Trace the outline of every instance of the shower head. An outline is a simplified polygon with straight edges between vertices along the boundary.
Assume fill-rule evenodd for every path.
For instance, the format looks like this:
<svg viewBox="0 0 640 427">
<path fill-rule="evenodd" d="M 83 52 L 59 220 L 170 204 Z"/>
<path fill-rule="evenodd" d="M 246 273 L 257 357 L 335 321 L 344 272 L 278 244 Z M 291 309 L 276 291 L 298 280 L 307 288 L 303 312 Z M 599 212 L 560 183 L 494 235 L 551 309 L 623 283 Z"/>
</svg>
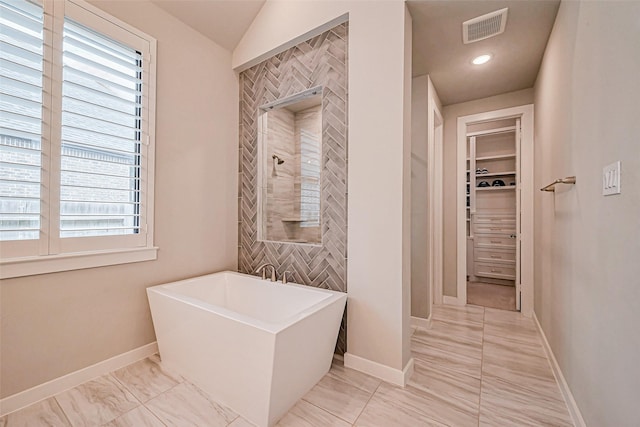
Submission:
<svg viewBox="0 0 640 427">
<path fill-rule="evenodd" d="M 276 160 L 278 165 L 283 164 L 285 161 L 278 156 L 274 154 L 272 157 L 275 161 Z"/>
</svg>

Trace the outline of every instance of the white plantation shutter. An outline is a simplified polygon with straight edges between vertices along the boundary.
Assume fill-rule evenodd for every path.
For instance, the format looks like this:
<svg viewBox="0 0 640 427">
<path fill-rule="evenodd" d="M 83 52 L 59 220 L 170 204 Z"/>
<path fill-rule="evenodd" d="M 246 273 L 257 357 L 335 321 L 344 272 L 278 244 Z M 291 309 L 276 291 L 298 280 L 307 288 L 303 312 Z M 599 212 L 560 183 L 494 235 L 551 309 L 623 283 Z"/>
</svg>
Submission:
<svg viewBox="0 0 640 427">
<path fill-rule="evenodd" d="M 0 0 L 0 241 L 30 240 L 39 239 L 41 224 L 41 169 L 42 157 L 41 152 L 43 65 L 43 11 L 41 7 L 26 1 L 9 0 Z"/>
<path fill-rule="evenodd" d="M 63 59 L 60 206 L 60 238 L 136 234 L 140 232 L 141 153 L 142 73 L 142 54 L 110 38 L 95 32 L 69 19 L 65 19 L 63 39 Z"/>
<path fill-rule="evenodd" d="M 153 201 L 155 102 L 155 62 L 151 59 L 157 45 L 154 39 L 81 0 L 0 0 L 0 244 L 0 278 L 20 276 L 156 259 L 156 249 L 153 245 Z"/>
</svg>

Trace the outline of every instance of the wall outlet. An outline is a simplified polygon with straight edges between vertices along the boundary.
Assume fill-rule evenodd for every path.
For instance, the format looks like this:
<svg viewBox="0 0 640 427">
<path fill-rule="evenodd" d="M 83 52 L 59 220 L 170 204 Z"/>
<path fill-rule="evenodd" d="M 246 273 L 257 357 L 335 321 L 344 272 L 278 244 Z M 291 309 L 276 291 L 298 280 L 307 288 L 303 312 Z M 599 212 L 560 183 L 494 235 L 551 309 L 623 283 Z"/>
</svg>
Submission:
<svg viewBox="0 0 640 427">
<path fill-rule="evenodd" d="M 621 194 L 620 184 L 620 180 L 621 176 L 620 171 L 622 162 L 618 161 L 603 168 L 603 179 L 602 194 L 605 196 L 617 194 Z"/>
</svg>

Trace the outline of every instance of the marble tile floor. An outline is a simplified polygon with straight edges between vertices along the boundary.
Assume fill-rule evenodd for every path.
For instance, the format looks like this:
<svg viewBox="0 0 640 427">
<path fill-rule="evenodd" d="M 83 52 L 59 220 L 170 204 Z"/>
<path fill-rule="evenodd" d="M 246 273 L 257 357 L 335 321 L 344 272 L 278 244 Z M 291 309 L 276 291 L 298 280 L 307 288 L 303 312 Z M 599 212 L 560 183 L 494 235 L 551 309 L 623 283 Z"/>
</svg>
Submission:
<svg viewBox="0 0 640 427">
<path fill-rule="evenodd" d="M 514 286 L 509 286 L 479 282 L 467 281 L 467 304 L 505 310 L 516 311 L 516 295 Z"/>
<path fill-rule="evenodd" d="M 430 329 L 413 328 L 411 346 L 415 364 L 415 372 L 406 388 L 401 388 L 347 368 L 336 362 L 326 376 L 295 405 L 279 422 L 278 427 L 334 427 L 365 426 L 369 427 L 476 426 L 573 426 L 569 414 L 551 370 L 533 320 L 525 318 L 518 313 L 473 306 L 460 307 L 435 306 Z M 252 427 L 248 422 L 229 409 L 212 401 L 194 385 L 164 368 L 158 356 L 153 356 L 1 418 L 0 427 L 27 426 L 107 426 L 111 427 L 178 426 L 209 426 Z"/>
</svg>

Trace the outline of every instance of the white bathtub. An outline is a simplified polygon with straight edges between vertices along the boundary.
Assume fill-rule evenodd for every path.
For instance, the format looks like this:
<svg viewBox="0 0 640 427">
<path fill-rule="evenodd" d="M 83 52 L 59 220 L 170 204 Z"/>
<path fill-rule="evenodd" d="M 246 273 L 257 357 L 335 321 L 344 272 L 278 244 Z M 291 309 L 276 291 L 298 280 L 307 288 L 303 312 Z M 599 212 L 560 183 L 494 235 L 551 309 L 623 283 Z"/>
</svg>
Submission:
<svg viewBox="0 0 640 427">
<path fill-rule="evenodd" d="M 232 272 L 222 272 L 187 280 L 152 287 L 147 290 L 152 316 L 162 362 L 207 392 L 212 399 L 227 406 L 259 427 L 272 426 L 309 390 L 327 373 L 330 367 L 346 300 L 346 294 L 307 286 L 266 281 L 253 276 Z"/>
</svg>

